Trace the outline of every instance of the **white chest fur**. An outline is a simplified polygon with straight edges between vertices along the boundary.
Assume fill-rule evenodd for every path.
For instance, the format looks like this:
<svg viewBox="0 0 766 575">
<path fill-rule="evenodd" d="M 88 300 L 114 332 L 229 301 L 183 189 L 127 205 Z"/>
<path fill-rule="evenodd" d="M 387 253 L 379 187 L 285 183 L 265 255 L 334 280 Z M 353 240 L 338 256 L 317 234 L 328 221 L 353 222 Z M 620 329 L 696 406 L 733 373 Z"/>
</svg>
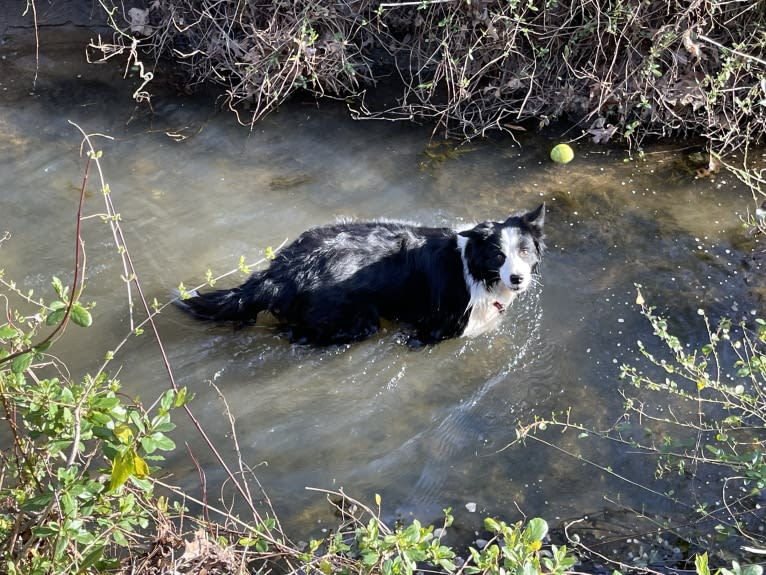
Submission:
<svg viewBox="0 0 766 575">
<path fill-rule="evenodd" d="M 471 304 L 471 311 L 469 320 L 462 334 L 465 337 L 475 337 L 498 327 L 507 308 L 515 298 L 516 294 L 507 288 L 500 290 L 500 293 L 492 293 L 488 292 L 480 285 L 476 291 L 484 293 L 472 293 Z"/>
<path fill-rule="evenodd" d="M 499 280 L 489 290 L 485 283 L 474 278 L 470 272 L 466 258 L 467 237 L 458 236 L 457 241 L 463 264 L 464 279 L 470 294 L 469 304 L 470 314 L 467 324 L 462 333 L 463 337 L 474 337 L 496 328 L 499 324 L 505 311 L 519 293 L 525 290 L 530 282 L 531 268 L 518 253 L 520 240 L 518 230 L 503 230 L 500 239 L 502 253 L 507 257 L 498 271 Z"/>
</svg>

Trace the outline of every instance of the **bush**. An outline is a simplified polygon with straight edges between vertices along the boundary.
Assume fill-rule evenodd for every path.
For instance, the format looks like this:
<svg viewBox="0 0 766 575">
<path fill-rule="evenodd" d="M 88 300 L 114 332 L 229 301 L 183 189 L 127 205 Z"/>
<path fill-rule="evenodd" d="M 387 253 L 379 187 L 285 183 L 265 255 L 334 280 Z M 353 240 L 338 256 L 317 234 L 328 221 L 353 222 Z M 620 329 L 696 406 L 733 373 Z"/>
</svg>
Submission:
<svg viewBox="0 0 766 575">
<path fill-rule="evenodd" d="M 644 360 L 659 371 L 652 373 L 644 366 L 623 365 L 621 377 L 630 382 L 633 387 L 666 397 L 668 402 L 692 403 L 697 409 L 682 411 L 671 409 L 666 415 L 645 409 L 645 401 L 623 392 L 627 416 L 643 423 L 643 439 L 631 438 L 632 445 L 659 454 L 657 476 L 670 472 L 691 473 L 703 466 L 716 466 L 722 478 L 725 513 L 717 515 L 715 531 L 723 535 L 739 536 L 751 545 L 766 550 L 766 535 L 757 529 L 766 516 L 757 501 L 766 487 L 766 320 L 759 318 L 733 325 L 729 319 L 723 318 L 714 327 L 703 309 L 697 310 L 707 329 L 708 342 L 697 349 L 690 349 L 668 331 L 668 322 L 645 305 L 639 288 L 639 299 L 643 314 L 651 324 L 654 334 L 664 345 L 670 358 L 650 352 L 642 341 L 637 343 Z M 707 518 L 715 515 L 703 506 L 698 510 Z"/>
<path fill-rule="evenodd" d="M 766 485 L 766 319 L 756 318 L 735 325 L 724 317 L 714 327 L 703 309 L 698 312 L 707 329 L 707 342 L 697 348 L 685 344 L 669 330 L 669 320 L 658 315 L 645 302 L 639 286 L 637 301 L 656 338 L 651 342 L 636 342 L 643 361 L 621 366 L 621 378 L 632 386 L 620 392 L 624 398 L 625 414 L 607 431 L 598 431 L 576 422 L 572 413 L 558 414 L 519 426 L 516 442 L 534 440 L 549 445 L 620 480 L 691 514 L 692 520 L 679 522 L 658 517 L 647 509 L 630 512 L 647 519 L 652 527 L 648 533 L 672 532 L 673 537 L 684 537 L 689 551 L 702 550 L 696 557 L 698 575 L 710 575 L 706 550 L 738 549 L 746 556 L 759 557 L 766 552 L 766 535 L 763 530 L 766 513 L 761 502 Z M 601 462 L 585 459 L 540 437 L 550 427 L 575 431 L 581 441 L 603 440 L 623 446 L 635 454 L 652 455 L 656 458 L 655 478 L 665 483 L 642 484 L 640 479 L 621 474 L 613 461 Z M 575 533 L 570 535 L 565 527 L 570 541 L 579 552 L 616 563 L 620 569 L 644 569 L 651 558 L 652 551 L 628 564 L 621 563 L 624 558 L 607 557 L 595 551 Z M 735 560 L 731 569 L 720 567 L 717 575 L 736 573 L 762 574 L 759 565 L 742 566 Z M 722 486 L 717 505 L 709 505 L 702 495 L 702 486 Z"/>
<path fill-rule="evenodd" d="M 185 75 L 186 88 L 210 81 L 225 87 L 227 104 L 247 125 L 257 121 L 299 90 L 348 99 L 353 116 L 400 120 L 427 119 L 436 123 L 434 132 L 469 139 L 495 131 L 514 132 L 529 120 L 542 126 L 562 117 L 574 121 L 598 144 L 619 136 L 635 146 L 646 136 L 699 135 L 720 153 L 762 140 L 766 129 L 766 61 L 761 56 L 766 46 L 766 4 L 761 0 L 749 3 L 718 1 L 667 2 L 637 0 L 560 2 L 556 0 L 377 2 L 325 2 L 321 0 L 263 3 L 204 2 L 177 0 L 150 3 L 147 9 L 132 8 L 121 15 L 115 4 L 101 0 L 120 39 L 114 44 L 94 44 L 107 58 L 128 49 L 138 63 L 146 53 L 156 62 L 165 59 Z M 399 90 L 394 104 L 364 102 L 365 89 L 383 82 Z"/>
</svg>

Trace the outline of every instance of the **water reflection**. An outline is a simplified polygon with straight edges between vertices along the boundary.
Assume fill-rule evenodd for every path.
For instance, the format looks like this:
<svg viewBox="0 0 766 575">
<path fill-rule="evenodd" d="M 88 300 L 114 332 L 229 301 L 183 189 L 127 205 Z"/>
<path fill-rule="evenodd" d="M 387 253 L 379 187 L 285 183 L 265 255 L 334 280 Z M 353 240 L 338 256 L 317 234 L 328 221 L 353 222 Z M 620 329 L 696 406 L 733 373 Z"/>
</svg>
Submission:
<svg viewBox="0 0 766 575">
<path fill-rule="evenodd" d="M 491 514 L 573 516 L 604 507 L 602 493 L 619 494 L 626 505 L 663 510 L 663 504 L 560 452 L 537 444 L 498 452 L 514 438 L 516 423 L 572 408 L 575 419 L 596 427 L 606 427 L 620 412 L 618 365 L 636 359 L 635 340 L 651 338 L 635 307 L 634 283 L 643 284 L 646 298 L 677 316 L 683 336 L 693 341 L 703 334 L 696 309 L 703 304 L 714 314 L 750 315 L 737 245 L 739 217 L 751 197 L 726 176 L 697 181 L 677 168 L 672 154 L 658 153 L 631 164 L 581 142 L 576 160 L 564 168 L 546 160 L 551 140 L 530 134 L 521 149 L 510 141 L 477 143 L 438 162 L 427 153 L 430 131 L 402 124 L 352 123 L 337 104 L 291 104 L 248 131 L 227 114 L 212 114 L 210 99 L 158 95 L 151 114 L 135 110 L 129 100 L 130 82 L 120 83 L 120 69 L 72 63 L 72 73 L 54 74 L 45 66 L 32 96 L 19 89 L 0 103 L 0 173 L 5 181 L 0 226 L 13 234 L 0 253 L 7 277 L 45 294 L 51 275 L 71 278 L 75 205 L 82 174 L 78 135 L 67 120 L 114 139 L 101 141 L 105 171 L 146 293 L 161 300 L 181 281 L 191 284 L 234 267 L 242 254 L 250 261 L 309 227 L 341 216 L 400 218 L 438 225 L 493 218 L 546 201 L 549 251 L 542 265 L 544 286 L 515 302 L 501 331 L 472 341 L 450 341 L 415 353 L 402 345 L 394 328 L 355 346 L 320 350 L 291 346 L 268 325 L 239 330 L 196 322 L 168 308 L 160 317 L 160 331 L 180 382 L 195 392 L 194 412 L 228 457 L 233 457 L 230 423 L 212 381 L 228 400 L 245 464 L 255 469 L 287 527 L 301 531 L 332 517 L 324 500 L 304 487 L 339 488 L 367 500 L 380 492 L 391 514 L 414 514 L 430 522 L 448 505 L 464 516 L 466 501 Z M 93 330 L 72 330 L 57 350 L 77 375 L 93 368 L 128 332 L 126 291 L 108 229 L 95 218 L 85 228 L 88 263 L 87 299 L 95 301 Z M 133 340 L 120 357 L 120 378 L 130 396 L 152 397 L 167 386 L 155 346 L 147 335 Z M 649 465 L 613 447 L 562 437 L 563 447 L 651 481 Z M 204 469 L 213 497 L 224 478 L 188 422 L 178 416 L 177 444 L 187 443 Z M 179 483 L 198 489 L 198 470 L 181 449 L 169 465 Z M 30 73 L 11 58 L 2 61 L 3 76 L 22 84 Z M 89 215 L 102 211 L 97 193 L 88 198 Z"/>
</svg>

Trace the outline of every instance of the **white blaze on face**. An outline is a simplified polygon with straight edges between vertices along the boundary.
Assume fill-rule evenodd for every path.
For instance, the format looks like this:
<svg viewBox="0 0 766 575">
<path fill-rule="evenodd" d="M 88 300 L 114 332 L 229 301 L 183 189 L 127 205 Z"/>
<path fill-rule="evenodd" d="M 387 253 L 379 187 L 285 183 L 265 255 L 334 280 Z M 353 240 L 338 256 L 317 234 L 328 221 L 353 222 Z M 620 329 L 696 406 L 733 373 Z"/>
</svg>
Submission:
<svg viewBox="0 0 766 575">
<path fill-rule="evenodd" d="M 481 334 L 494 329 L 500 324 L 503 313 L 516 297 L 518 292 L 506 286 L 511 286 L 510 275 L 520 273 L 512 270 L 519 268 L 518 262 L 508 262 L 512 256 L 511 250 L 515 249 L 518 253 L 518 234 L 513 231 L 504 230 L 501 239 L 503 253 L 507 256 L 506 260 L 500 270 L 501 282 L 497 283 L 490 291 L 486 285 L 471 276 L 465 259 L 466 237 L 458 236 L 458 245 L 462 256 L 465 281 L 470 293 L 470 299 L 469 306 L 471 310 L 468 322 L 462 334 L 463 337 L 473 338 Z M 529 284 L 528 279 L 521 283 Z"/>
<path fill-rule="evenodd" d="M 501 268 L 499 275 L 504 285 L 511 289 L 522 291 L 526 290 L 529 286 L 531 280 L 532 270 L 531 265 L 521 257 L 521 250 L 525 247 L 523 244 L 523 239 L 518 228 L 505 228 L 502 232 L 501 240 L 503 253 L 506 255 L 506 259 Z M 518 276 L 522 280 L 518 283 L 514 284 L 511 279 L 512 276 Z"/>
</svg>

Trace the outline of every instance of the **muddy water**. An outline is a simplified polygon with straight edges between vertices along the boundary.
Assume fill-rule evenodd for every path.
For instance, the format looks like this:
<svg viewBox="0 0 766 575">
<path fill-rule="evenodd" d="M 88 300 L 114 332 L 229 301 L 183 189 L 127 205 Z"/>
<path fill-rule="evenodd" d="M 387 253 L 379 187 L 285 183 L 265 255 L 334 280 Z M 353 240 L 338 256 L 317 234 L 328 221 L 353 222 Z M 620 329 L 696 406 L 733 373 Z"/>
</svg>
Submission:
<svg viewBox="0 0 766 575">
<path fill-rule="evenodd" d="M 653 305 L 673 313 L 682 336 L 695 343 L 705 335 L 695 310 L 702 305 L 714 315 L 748 316 L 757 309 L 743 278 L 740 219 L 752 199 L 730 176 L 696 180 L 681 161 L 683 154 L 652 150 L 645 161 L 623 162 L 623 154 L 577 143 L 577 159 L 564 168 L 546 159 L 553 141 L 541 135 L 525 134 L 521 146 L 510 140 L 474 143 L 458 149 L 430 144 L 430 130 L 397 123 L 351 122 L 341 105 L 294 102 L 249 130 L 238 125 L 229 113 L 215 113 L 210 98 L 157 94 L 151 112 L 130 102 L 136 79 L 121 80 L 120 64 L 84 66 L 81 48 L 56 36 L 47 38 L 35 87 L 33 51 L 16 39 L 3 44 L 0 152 L 0 229 L 12 235 L 0 248 L 5 276 L 48 296 L 51 274 L 71 281 L 75 211 L 85 163 L 78 155 L 80 137 L 70 121 L 101 135 L 102 163 L 145 294 L 164 302 L 173 286 L 201 284 L 208 268 L 216 275 L 236 268 L 241 255 L 249 262 L 310 226 L 330 222 L 339 216 L 401 218 L 439 226 L 498 217 L 547 202 L 548 251 L 542 266 L 542 285 L 515 303 L 499 332 L 470 341 L 450 341 L 416 352 L 402 345 L 395 326 L 356 346 L 319 350 L 289 345 L 269 325 L 243 329 L 197 323 L 169 308 L 158 317 L 160 332 L 178 382 L 196 393 L 192 410 L 228 459 L 233 460 L 230 424 L 212 381 L 227 399 L 243 463 L 253 469 L 287 528 L 301 534 L 333 521 L 324 498 L 305 487 L 342 489 L 368 502 L 379 492 L 389 516 L 411 514 L 432 522 L 447 505 L 465 525 L 476 519 L 464 506 L 474 502 L 479 512 L 509 517 L 541 515 L 552 521 L 590 513 L 612 505 L 603 498 L 658 513 L 673 513 L 675 508 L 573 456 L 535 442 L 501 451 L 515 436 L 516 425 L 571 408 L 572 418 L 599 429 L 616 420 L 621 410 L 619 364 L 636 360 L 635 340 L 652 338 L 634 303 L 636 282 Z M 128 298 L 110 231 L 96 216 L 84 223 L 88 276 L 85 299 L 96 303 L 92 329 L 71 329 L 57 350 L 76 377 L 94 368 L 130 331 Z M 149 401 L 168 386 L 157 349 L 148 333 L 129 342 L 114 363 L 127 394 Z M 174 438 L 181 447 L 168 464 L 177 482 L 199 492 L 199 473 L 184 444 L 204 470 L 210 498 L 218 498 L 224 477 L 190 424 L 179 413 Z M 548 441 L 654 487 L 651 462 L 641 456 L 601 443 L 550 433 Z M 94 186 L 85 204 L 87 214 L 103 213 L 103 200 Z M 237 284 L 243 276 L 235 274 L 217 285 Z"/>
</svg>

